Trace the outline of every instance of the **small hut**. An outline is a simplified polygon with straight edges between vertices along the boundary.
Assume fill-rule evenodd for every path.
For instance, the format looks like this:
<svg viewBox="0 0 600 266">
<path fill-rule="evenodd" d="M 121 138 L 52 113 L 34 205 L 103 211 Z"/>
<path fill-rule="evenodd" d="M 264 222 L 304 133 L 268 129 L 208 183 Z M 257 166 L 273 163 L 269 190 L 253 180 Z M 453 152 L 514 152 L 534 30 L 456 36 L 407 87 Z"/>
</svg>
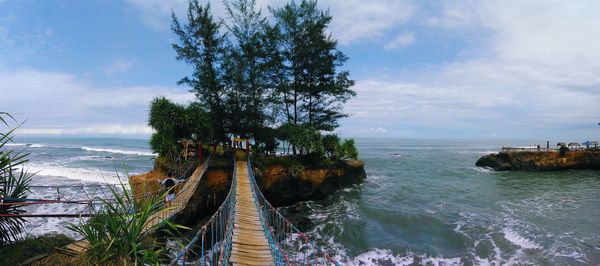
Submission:
<svg viewBox="0 0 600 266">
<path fill-rule="evenodd" d="M 581 145 L 580 143 L 572 142 L 568 144 L 568 147 L 580 147 Z"/>
</svg>

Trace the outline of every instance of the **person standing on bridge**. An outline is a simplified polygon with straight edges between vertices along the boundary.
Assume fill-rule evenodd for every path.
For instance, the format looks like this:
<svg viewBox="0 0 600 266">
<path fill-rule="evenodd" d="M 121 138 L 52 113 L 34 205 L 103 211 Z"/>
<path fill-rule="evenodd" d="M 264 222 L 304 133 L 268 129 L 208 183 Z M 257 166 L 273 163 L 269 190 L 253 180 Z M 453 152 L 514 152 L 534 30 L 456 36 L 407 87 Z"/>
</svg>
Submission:
<svg viewBox="0 0 600 266">
<path fill-rule="evenodd" d="M 167 202 L 170 201 L 174 200 L 176 196 L 175 194 L 175 190 L 173 187 L 177 184 L 184 182 L 186 180 L 182 180 L 169 177 L 161 181 L 158 178 L 157 181 L 162 185 L 164 185 L 169 194 L 167 195 L 166 200 Z"/>
</svg>

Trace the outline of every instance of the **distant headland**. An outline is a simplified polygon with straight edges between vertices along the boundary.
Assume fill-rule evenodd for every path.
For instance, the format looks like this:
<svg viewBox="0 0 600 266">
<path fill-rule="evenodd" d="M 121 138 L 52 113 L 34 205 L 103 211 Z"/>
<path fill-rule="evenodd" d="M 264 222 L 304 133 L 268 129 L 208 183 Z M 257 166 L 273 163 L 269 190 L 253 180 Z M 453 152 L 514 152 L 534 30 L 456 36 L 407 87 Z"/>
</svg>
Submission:
<svg viewBox="0 0 600 266">
<path fill-rule="evenodd" d="M 549 142 L 545 147 L 536 146 L 526 147 L 503 147 L 501 152 L 483 156 L 476 162 L 476 166 L 483 167 L 488 167 L 498 171 L 509 171 L 513 170 L 530 171 L 546 171 L 576 169 L 585 169 L 600 170 L 600 149 L 597 142 L 592 142 L 588 141 L 581 144 L 573 142 L 568 144 L 560 142 L 556 145 L 556 148 L 550 148 Z"/>
</svg>

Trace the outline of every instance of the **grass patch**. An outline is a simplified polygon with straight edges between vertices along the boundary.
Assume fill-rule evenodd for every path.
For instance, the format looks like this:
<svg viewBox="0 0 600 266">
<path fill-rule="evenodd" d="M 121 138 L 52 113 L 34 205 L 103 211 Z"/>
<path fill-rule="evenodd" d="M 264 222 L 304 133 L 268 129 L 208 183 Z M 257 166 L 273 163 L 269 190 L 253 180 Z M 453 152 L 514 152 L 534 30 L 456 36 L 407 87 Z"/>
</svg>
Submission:
<svg viewBox="0 0 600 266">
<path fill-rule="evenodd" d="M 35 237 L 28 237 L 24 239 L 7 246 L 0 248 L 0 265 L 15 265 L 36 256 L 53 251 L 55 247 L 62 247 L 71 243 L 75 240 L 63 234 L 46 234 Z"/>
</svg>

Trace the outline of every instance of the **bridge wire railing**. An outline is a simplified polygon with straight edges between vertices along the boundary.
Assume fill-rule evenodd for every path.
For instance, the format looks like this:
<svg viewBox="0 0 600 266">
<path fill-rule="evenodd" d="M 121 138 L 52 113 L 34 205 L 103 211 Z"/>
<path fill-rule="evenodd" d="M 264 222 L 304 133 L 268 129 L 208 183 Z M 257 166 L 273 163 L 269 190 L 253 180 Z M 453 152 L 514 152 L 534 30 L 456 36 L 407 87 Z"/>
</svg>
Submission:
<svg viewBox="0 0 600 266">
<path fill-rule="evenodd" d="M 327 253 L 315 244 L 303 233 L 290 222 L 273 206 L 268 201 L 264 196 L 259 188 L 253 173 L 251 162 L 248 160 L 248 172 L 251 186 L 263 228 L 271 249 L 272 254 L 276 265 L 334 265 L 338 266 L 341 265 Z"/>
<path fill-rule="evenodd" d="M 247 162 L 248 172 L 257 210 L 267 239 L 269 243 L 275 265 L 341 265 L 316 245 L 290 222 L 269 203 L 259 189 L 253 174 L 251 163 Z M 203 227 L 199 230 L 188 244 L 175 256 L 170 265 L 185 265 L 189 256 L 194 254 L 197 258 L 193 264 L 208 265 L 227 265 L 231 249 L 232 233 L 236 203 L 235 198 L 235 191 L 237 184 L 237 165 L 234 160 L 234 174 L 231 188 L 226 199 L 217 211 Z M 200 245 L 199 254 L 193 251 L 196 245 Z"/>
<path fill-rule="evenodd" d="M 71 217 L 75 218 L 80 217 L 92 217 L 95 213 L 99 212 L 104 202 L 114 202 L 115 200 L 110 190 L 118 191 L 124 189 L 131 193 L 131 190 L 126 185 L 122 184 L 100 184 L 86 185 L 82 184 L 74 185 L 28 185 L 29 190 L 26 198 L 6 198 L 0 197 L 0 206 L 9 205 L 37 206 L 45 204 L 58 204 L 81 205 L 87 205 L 83 208 L 71 208 L 73 212 L 67 213 L 19 214 L 20 215 L 6 214 L 0 214 L 0 217 Z M 185 181 L 177 185 L 182 188 L 189 179 L 186 175 L 193 165 L 186 167 L 179 167 L 173 171 L 173 175 L 179 179 L 185 179 Z M 170 189 L 162 188 L 152 192 L 132 193 L 133 198 L 161 196 Z M 170 206 L 177 206 L 183 204 L 177 196 L 172 203 L 169 203 Z M 178 196 L 183 193 L 186 189 L 179 189 L 176 194 Z M 205 160 L 205 165 L 208 161 L 209 160 Z"/>
<path fill-rule="evenodd" d="M 232 243 L 234 217 L 236 202 L 237 172 L 237 167 L 234 162 L 234 172 L 230 189 L 226 198 L 219 208 L 194 236 L 190 242 L 175 256 L 170 265 L 185 265 L 190 257 L 194 257 L 194 264 L 207 265 L 227 265 L 229 260 Z M 199 249 L 195 248 L 199 245 Z"/>
</svg>

